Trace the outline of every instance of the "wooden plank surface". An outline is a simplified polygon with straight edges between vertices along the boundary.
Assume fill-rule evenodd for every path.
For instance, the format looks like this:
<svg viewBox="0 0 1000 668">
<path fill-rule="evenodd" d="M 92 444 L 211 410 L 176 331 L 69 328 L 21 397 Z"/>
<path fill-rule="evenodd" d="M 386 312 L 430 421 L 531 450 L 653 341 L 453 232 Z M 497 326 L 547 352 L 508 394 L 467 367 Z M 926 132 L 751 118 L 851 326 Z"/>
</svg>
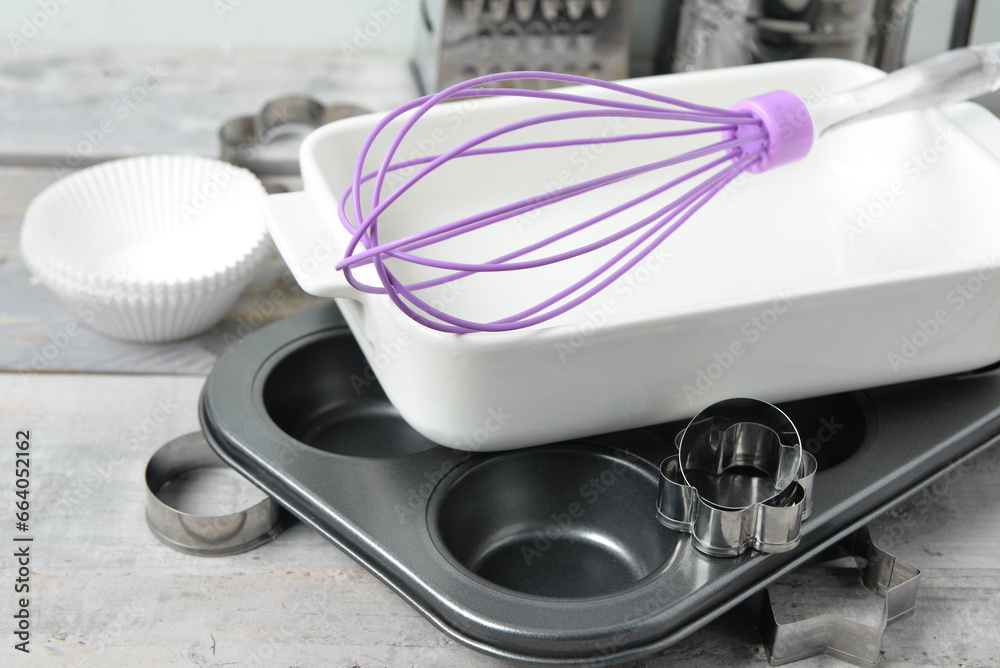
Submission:
<svg viewBox="0 0 1000 668">
<path fill-rule="evenodd" d="M 84 665 L 217 666 L 226 665 L 378 667 L 385 666 L 485 667 L 506 664 L 469 650 L 444 636 L 382 584 L 313 531 L 297 524 L 272 543 L 242 555 L 211 559 L 182 555 L 158 543 L 144 524 L 144 467 L 149 456 L 166 440 L 197 429 L 196 404 L 203 379 L 190 377 L 72 374 L 0 374 L 0 433 L 3 437 L 0 484 L 0 541 L 11 544 L 13 434 L 18 429 L 32 430 L 33 654 L 3 665 Z M 872 525 L 880 544 L 924 570 L 916 615 L 889 628 L 884 645 L 887 666 L 995 666 L 1000 658 L 1000 561 L 1000 486 L 1000 449 L 993 449 Z M 803 616 L 829 610 L 862 621 L 879 613 L 881 601 L 860 588 L 856 577 L 816 568 L 789 575 L 771 590 L 781 614 Z M 633 665 L 654 668 L 680 665 L 695 668 L 766 665 L 747 628 L 720 621 L 700 631 L 661 654 Z M 9 652 L 13 597 L 4 594 L 0 608 L 5 653 Z M 6 546 L 0 559 L 0 585 L 6 589 L 15 576 Z M 844 665 L 831 657 L 818 657 L 796 665 L 829 667 Z"/>
</svg>

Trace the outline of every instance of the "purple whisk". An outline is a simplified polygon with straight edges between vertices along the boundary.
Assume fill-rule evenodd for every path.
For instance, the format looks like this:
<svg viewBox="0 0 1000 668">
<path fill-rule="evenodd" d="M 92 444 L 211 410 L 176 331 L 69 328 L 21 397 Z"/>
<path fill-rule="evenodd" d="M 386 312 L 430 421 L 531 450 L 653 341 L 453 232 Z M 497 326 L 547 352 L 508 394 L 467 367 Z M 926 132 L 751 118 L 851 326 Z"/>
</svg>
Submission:
<svg viewBox="0 0 1000 668">
<path fill-rule="evenodd" d="M 813 129 L 803 102 L 792 94 L 780 91 L 744 101 L 729 109 L 702 106 L 618 84 L 579 76 L 540 72 L 510 72 L 479 77 L 413 101 L 388 114 L 374 128 L 362 145 L 351 183 L 339 200 L 339 218 L 352 237 L 338 266 L 355 290 L 387 295 L 403 313 L 427 327 L 444 332 L 509 331 L 542 323 L 579 305 L 611 285 L 639 263 L 723 188 L 743 172 L 757 172 L 803 157 L 812 145 Z M 495 145 L 489 142 L 525 128 L 583 118 L 647 119 L 672 123 L 671 129 L 602 138 L 600 142 L 615 143 L 716 133 L 718 139 L 702 148 L 572 184 L 384 242 L 379 241 L 379 217 L 419 181 L 449 161 L 469 157 L 593 144 L 594 137 Z M 649 190 L 575 224 L 570 224 L 533 243 L 482 262 L 442 260 L 419 254 L 420 249 L 630 178 L 695 160 L 704 163 Z M 579 257 L 618 242 L 624 244 L 584 276 L 530 307 L 487 322 L 478 322 L 448 314 L 415 293 L 476 273 L 527 270 Z M 583 107 L 523 119 L 482 134 L 438 154 L 407 160 L 394 159 L 407 134 L 433 106 L 450 98 L 513 96 L 557 101 Z M 597 240 L 588 239 L 571 248 L 537 256 L 548 248 L 610 218 L 680 187 L 687 188 L 653 212 Z M 478 87 L 514 79 L 537 79 L 593 86 L 629 96 L 633 101 L 593 97 L 571 91 Z M 391 122 L 406 117 L 375 170 L 365 172 L 364 164 L 375 141 Z M 407 283 L 396 276 L 385 262 L 392 259 L 445 271 L 433 278 Z M 413 167 L 417 170 L 389 193 L 382 193 L 389 173 Z M 360 281 L 353 269 L 368 264 L 374 265 L 379 284 Z M 371 181 L 373 195 L 365 208 L 361 187 Z"/>
</svg>

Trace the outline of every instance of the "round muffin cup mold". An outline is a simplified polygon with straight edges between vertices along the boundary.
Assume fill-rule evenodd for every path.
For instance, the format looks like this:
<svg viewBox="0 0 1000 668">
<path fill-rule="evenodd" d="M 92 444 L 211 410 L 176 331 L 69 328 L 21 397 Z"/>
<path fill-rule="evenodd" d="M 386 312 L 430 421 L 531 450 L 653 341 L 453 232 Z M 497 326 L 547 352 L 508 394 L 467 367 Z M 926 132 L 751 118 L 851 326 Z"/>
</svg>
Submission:
<svg viewBox="0 0 1000 668">
<path fill-rule="evenodd" d="M 646 509 L 655 497 L 656 478 L 648 463 L 622 452 L 597 450 L 578 443 L 562 446 L 515 451 L 466 464 L 440 484 L 429 500 L 427 522 L 438 549 L 460 569 L 489 586 L 499 586 L 518 593 L 553 598 L 579 599 L 607 595 L 630 589 L 668 565 L 686 543 L 678 534 L 662 527 Z"/>
<path fill-rule="evenodd" d="M 403 457 L 439 447 L 409 427 L 389 401 L 377 382 L 369 380 L 371 373 L 363 354 L 355 345 L 331 345 L 329 333 L 323 332 L 304 337 L 286 347 L 262 366 L 258 379 L 263 410 L 278 428 L 301 444 L 334 455 L 377 459 Z"/>
</svg>

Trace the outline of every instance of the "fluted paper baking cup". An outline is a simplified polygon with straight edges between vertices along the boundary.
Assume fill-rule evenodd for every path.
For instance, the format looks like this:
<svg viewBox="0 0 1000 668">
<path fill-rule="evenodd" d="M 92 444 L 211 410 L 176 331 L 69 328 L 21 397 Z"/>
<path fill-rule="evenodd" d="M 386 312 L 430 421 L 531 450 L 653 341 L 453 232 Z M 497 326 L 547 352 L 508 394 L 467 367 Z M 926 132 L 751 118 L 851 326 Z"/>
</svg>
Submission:
<svg viewBox="0 0 1000 668">
<path fill-rule="evenodd" d="M 100 290 L 82 290 L 79 285 L 72 284 L 57 276 L 39 270 L 35 272 L 36 277 L 56 293 L 78 317 L 94 329 L 111 337 L 129 341 L 146 342 L 163 342 L 187 338 L 209 329 L 220 321 L 232 308 L 245 287 L 246 281 L 217 285 L 193 286 L 190 292 L 176 294 L 148 291 L 140 292 L 123 287 Z"/>
<path fill-rule="evenodd" d="M 270 249 L 260 207 L 266 193 L 260 181 L 249 171 L 208 157 L 164 155 L 125 159 L 98 165 L 67 177 L 46 189 L 29 205 L 22 232 L 22 251 L 31 272 L 75 310 L 93 302 L 102 306 L 89 322 L 98 331 L 126 340 L 163 341 L 191 336 L 214 325 L 228 312 Z"/>
</svg>

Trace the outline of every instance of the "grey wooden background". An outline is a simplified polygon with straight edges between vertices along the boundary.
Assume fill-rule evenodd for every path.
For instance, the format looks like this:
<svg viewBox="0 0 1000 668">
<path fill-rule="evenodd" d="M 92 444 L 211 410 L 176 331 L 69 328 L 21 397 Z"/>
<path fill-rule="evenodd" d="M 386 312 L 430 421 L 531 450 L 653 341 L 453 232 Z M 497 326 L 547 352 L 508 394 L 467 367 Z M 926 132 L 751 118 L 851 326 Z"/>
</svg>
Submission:
<svg viewBox="0 0 1000 668">
<path fill-rule="evenodd" d="M 43 286 L 33 283 L 18 252 L 19 227 L 28 202 L 59 176 L 53 166 L 110 112 L 111 104 L 152 66 L 169 73 L 138 107 L 96 146 L 89 160 L 144 153 L 179 152 L 217 155 L 216 130 L 224 119 L 256 111 L 266 100 L 285 93 L 308 93 L 325 103 L 347 102 L 384 110 L 414 94 L 405 63 L 369 59 L 348 66 L 339 57 L 150 53 L 30 53 L 0 64 L 0 188 L 0 437 L 0 539 L 10 546 L 14 431 L 32 430 L 32 653 L 26 657 L 11 650 L 13 563 L 6 546 L 0 554 L 1 665 L 298 666 L 503 666 L 448 639 L 354 562 L 302 525 L 294 526 L 273 543 L 243 555 L 212 560 L 186 556 L 162 546 L 147 530 L 143 517 L 143 471 L 148 457 L 166 440 L 198 429 L 195 404 L 205 376 L 230 339 L 317 302 L 299 290 L 275 254 L 228 318 L 217 329 L 191 340 L 169 345 L 124 344 L 85 330 L 38 373 L 24 373 L 34 356 L 73 315 Z M 1000 664 L 1000 451 L 994 448 L 941 483 L 875 522 L 871 528 L 881 544 L 924 570 L 917 614 L 889 629 L 884 645 L 885 665 L 986 667 Z M 829 612 L 864 621 L 878 617 L 882 604 L 847 573 L 816 567 L 790 574 L 770 589 L 784 619 Z M 767 665 L 746 627 L 717 621 L 660 655 L 634 665 L 712 667 Z M 843 665 L 828 656 L 798 663 L 806 667 Z M 296 188 L 295 178 L 268 179 L 273 188 Z"/>
</svg>

